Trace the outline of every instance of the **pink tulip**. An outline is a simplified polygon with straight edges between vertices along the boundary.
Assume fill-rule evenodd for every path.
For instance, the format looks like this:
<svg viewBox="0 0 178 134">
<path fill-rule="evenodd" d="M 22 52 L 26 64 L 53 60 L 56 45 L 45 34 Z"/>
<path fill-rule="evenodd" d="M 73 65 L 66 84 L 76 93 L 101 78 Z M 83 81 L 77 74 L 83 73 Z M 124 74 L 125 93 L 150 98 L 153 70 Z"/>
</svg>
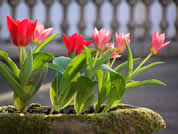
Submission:
<svg viewBox="0 0 178 134">
<path fill-rule="evenodd" d="M 119 53 L 123 53 L 124 52 L 126 48 L 125 41 L 126 40 L 129 45 L 130 41 L 130 33 L 129 33 L 125 35 L 123 35 L 122 31 L 118 36 L 117 32 L 115 35 L 116 43 L 116 48 Z"/>
<path fill-rule="evenodd" d="M 163 33 L 159 36 L 158 32 L 155 32 L 152 37 L 152 42 L 150 48 L 150 52 L 155 55 L 156 54 L 158 54 L 160 50 L 170 44 L 172 42 L 169 41 L 165 43 L 164 44 L 165 37 L 165 33 Z"/>
<path fill-rule="evenodd" d="M 103 29 L 99 30 L 99 31 L 95 28 L 93 32 L 94 46 L 95 44 L 96 49 L 101 50 L 105 48 L 105 46 L 110 39 L 110 34 L 112 33 L 108 32 L 107 32 Z"/>
<path fill-rule="evenodd" d="M 121 55 L 118 55 L 118 52 L 116 48 L 113 53 L 110 57 L 112 59 L 114 59 L 116 55 L 117 55 L 116 59 L 117 58 L 121 57 Z M 108 45 L 108 49 L 110 49 L 114 48 L 114 43 L 112 42 L 107 44 Z M 102 54 L 106 51 L 105 48 L 101 51 L 101 55 Z"/>
<path fill-rule="evenodd" d="M 44 29 L 44 25 L 40 24 L 37 24 L 35 30 L 33 34 L 32 40 L 34 44 L 40 45 L 53 31 L 53 28 Z"/>
</svg>

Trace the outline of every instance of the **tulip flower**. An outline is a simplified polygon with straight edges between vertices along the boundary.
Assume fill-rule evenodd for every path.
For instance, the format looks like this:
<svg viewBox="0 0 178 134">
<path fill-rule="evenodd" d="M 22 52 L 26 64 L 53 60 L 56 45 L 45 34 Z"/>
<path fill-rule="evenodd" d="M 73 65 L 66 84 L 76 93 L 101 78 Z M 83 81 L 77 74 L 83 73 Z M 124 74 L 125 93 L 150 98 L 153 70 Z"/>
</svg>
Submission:
<svg viewBox="0 0 178 134">
<path fill-rule="evenodd" d="M 165 37 L 165 33 L 163 33 L 159 36 L 158 32 L 155 32 L 152 37 L 152 42 L 150 48 L 150 52 L 155 55 L 156 54 L 158 54 L 160 50 L 170 44 L 172 42 L 169 41 L 165 43 L 164 44 Z"/>
<path fill-rule="evenodd" d="M 32 42 L 35 44 L 39 45 L 53 32 L 53 28 L 50 28 L 46 29 L 45 30 L 44 25 L 40 24 L 37 24 L 32 37 Z"/>
<path fill-rule="evenodd" d="M 113 53 L 110 57 L 112 59 L 114 59 L 115 57 L 118 58 L 122 56 L 118 55 L 118 52 L 116 48 Z M 112 42 L 107 44 L 108 45 L 108 49 L 110 49 L 114 48 L 114 43 Z M 102 54 L 106 51 L 105 48 L 101 51 L 101 55 Z"/>
<path fill-rule="evenodd" d="M 106 32 L 104 29 L 99 30 L 99 31 L 95 28 L 93 32 L 94 46 L 95 44 L 96 49 L 101 50 L 105 48 L 105 46 L 110 39 L 111 32 L 110 34 L 110 32 Z"/>
<path fill-rule="evenodd" d="M 93 41 L 91 40 L 87 42 L 85 42 L 84 38 L 80 35 L 76 33 L 73 34 L 73 35 L 69 37 L 69 38 L 68 40 L 65 34 L 63 34 L 63 37 L 66 48 L 68 49 L 68 55 L 70 58 L 74 50 L 76 51 L 76 55 L 80 54 L 84 49 L 83 46 L 84 45 L 88 47 L 91 43 Z"/>
<path fill-rule="evenodd" d="M 123 53 L 124 52 L 126 48 L 125 41 L 126 40 L 129 45 L 130 41 L 130 33 L 129 33 L 125 35 L 123 35 L 122 31 L 118 36 L 117 32 L 115 35 L 116 43 L 116 48 L 118 52 L 119 53 Z"/>
<path fill-rule="evenodd" d="M 31 39 L 37 23 L 37 19 L 33 24 L 33 22 L 27 19 L 25 19 L 21 21 L 17 20 L 18 19 L 14 20 L 11 17 L 7 16 L 7 23 L 8 29 L 11 35 L 12 41 L 13 44 L 19 47 L 23 47 L 27 46 Z"/>
</svg>

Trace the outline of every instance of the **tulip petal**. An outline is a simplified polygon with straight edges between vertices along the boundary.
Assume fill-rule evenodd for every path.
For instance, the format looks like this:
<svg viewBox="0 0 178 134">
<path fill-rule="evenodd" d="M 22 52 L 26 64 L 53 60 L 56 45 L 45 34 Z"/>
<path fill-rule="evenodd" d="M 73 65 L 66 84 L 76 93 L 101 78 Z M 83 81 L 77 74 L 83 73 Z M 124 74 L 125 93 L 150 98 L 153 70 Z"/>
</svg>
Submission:
<svg viewBox="0 0 178 134">
<path fill-rule="evenodd" d="M 162 45 L 162 49 L 163 48 L 170 44 L 172 42 L 170 41 L 167 42 Z"/>
<path fill-rule="evenodd" d="M 26 46 L 28 44 L 32 37 L 33 33 L 34 30 L 33 25 L 28 19 L 24 19 L 24 20 L 20 22 L 17 28 L 17 44 L 21 46 Z"/>
<path fill-rule="evenodd" d="M 27 44 L 28 46 L 28 44 L 32 37 L 37 21 L 37 19 L 34 24 L 33 22 L 28 20 L 29 19 L 25 19 L 21 21 L 17 20 L 16 18 L 15 22 L 11 17 L 7 16 L 7 24 L 9 31 L 11 35 L 12 41 L 13 44 L 19 47 L 25 47 Z"/>
<path fill-rule="evenodd" d="M 70 48 L 68 40 L 65 34 L 63 34 L 63 37 L 64 43 L 67 49 L 69 50 Z"/>
<path fill-rule="evenodd" d="M 16 42 L 15 40 L 17 39 L 15 37 L 17 33 L 17 24 L 16 23 L 11 17 L 7 16 L 7 25 L 8 29 L 10 32 L 12 39 L 13 44 L 14 44 L 14 40 Z"/>
<path fill-rule="evenodd" d="M 100 50 L 104 49 L 105 46 L 110 39 L 110 34 L 112 33 L 108 32 L 107 32 L 103 29 L 99 30 L 99 31 L 95 28 L 93 32 L 94 46 L 95 44 L 96 49 Z"/>
<path fill-rule="evenodd" d="M 39 39 L 41 43 L 53 32 L 53 28 L 47 28 L 49 29 L 45 29 L 41 34 L 41 35 Z"/>
<path fill-rule="evenodd" d="M 163 33 L 159 36 L 158 32 L 155 32 L 152 37 L 152 42 L 150 46 L 150 52 L 153 54 L 158 54 L 160 50 L 170 44 L 170 41 L 169 41 L 165 43 L 164 44 L 165 37 L 165 33 Z"/>
<path fill-rule="evenodd" d="M 115 35 L 116 43 L 116 47 L 119 53 L 123 53 L 125 50 L 126 48 L 125 39 L 129 45 L 130 41 L 130 33 L 129 33 L 125 35 L 121 32 L 118 36 L 117 32 Z"/>
<path fill-rule="evenodd" d="M 35 30 L 33 34 L 32 40 L 37 39 L 39 39 L 41 35 L 41 34 L 44 30 L 44 25 L 40 24 L 37 24 Z"/>
<path fill-rule="evenodd" d="M 88 46 L 89 46 L 92 41 L 85 42 L 84 38 L 79 34 L 75 33 L 73 35 L 69 37 L 69 39 L 67 39 L 67 38 L 63 33 L 64 44 L 65 42 L 66 47 L 68 50 L 68 56 L 70 57 L 75 49 L 76 52 L 76 55 L 80 54 L 83 50 L 84 50 L 83 45 Z"/>
<path fill-rule="evenodd" d="M 159 43 L 157 44 L 163 44 L 165 39 L 165 33 L 163 33 L 159 36 L 158 41 Z"/>
<path fill-rule="evenodd" d="M 87 47 L 94 41 L 92 40 L 88 41 L 87 41 L 85 46 L 87 46 Z"/>
</svg>

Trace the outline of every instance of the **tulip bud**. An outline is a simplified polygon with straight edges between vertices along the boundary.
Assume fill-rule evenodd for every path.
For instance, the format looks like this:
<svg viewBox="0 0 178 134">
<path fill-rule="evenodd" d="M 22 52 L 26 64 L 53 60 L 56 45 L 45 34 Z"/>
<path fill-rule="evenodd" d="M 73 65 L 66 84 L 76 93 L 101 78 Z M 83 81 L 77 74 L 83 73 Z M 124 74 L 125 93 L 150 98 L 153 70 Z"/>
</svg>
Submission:
<svg viewBox="0 0 178 134">
<path fill-rule="evenodd" d="M 103 29 L 99 30 L 99 31 L 95 28 L 93 32 L 94 46 L 95 44 L 96 49 L 101 50 L 105 48 L 105 46 L 110 39 L 110 32 L 107 32 Z"/>
</svg>

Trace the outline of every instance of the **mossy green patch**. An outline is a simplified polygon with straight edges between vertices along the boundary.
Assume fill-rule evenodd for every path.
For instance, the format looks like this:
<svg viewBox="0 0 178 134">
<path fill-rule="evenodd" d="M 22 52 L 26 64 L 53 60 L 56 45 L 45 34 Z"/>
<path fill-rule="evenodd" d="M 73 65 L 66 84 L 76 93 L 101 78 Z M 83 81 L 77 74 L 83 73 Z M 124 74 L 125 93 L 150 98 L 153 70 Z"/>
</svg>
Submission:
<svg viewBox="0 0 178 134">
<path fill-rule="evenodd" d="M 72 114 L 59 114 L 55 115 L 33 114 L 25 114 L 15 113 L 11 114 L 1 113 L 0 116 L 0 133 L 7 134 L 59 134 L 57 133 L 64 134 L 102 134 L 126 134 L 130 133 L 137 134 L 150 134 L 166 127 L 165 123 L 161 116 L 157 113 L 145 108 L 140 108 L 124 104 L 120 104 L 113 108 L 107 113 L 85 114 L 80 115 Z"/>
</svg>

